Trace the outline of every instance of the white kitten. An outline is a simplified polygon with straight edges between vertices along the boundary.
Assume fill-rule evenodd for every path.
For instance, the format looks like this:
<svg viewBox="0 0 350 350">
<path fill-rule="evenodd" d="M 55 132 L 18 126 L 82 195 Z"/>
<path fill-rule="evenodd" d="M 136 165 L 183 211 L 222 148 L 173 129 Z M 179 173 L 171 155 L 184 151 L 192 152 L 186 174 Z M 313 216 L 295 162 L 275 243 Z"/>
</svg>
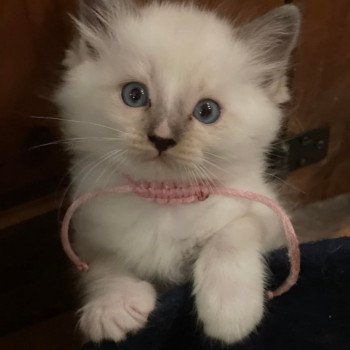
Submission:
<svg viewBox="0 0 350 350">
<path fill-rule="evenodd" d="M 77 23 L 80 35 L 66 57 L 67 73 L 56 97 L 64 118 L 62 126 L 66 137 L 72 140 L 69 149 L 74 158 L 71 170 L 74 188 L 72 197 L 99 188 L 124 184 L 123 173 L 136 180 L 189 182 L 216 181 L 228 187 L 254 191 L 277 200 L 273 189 L 264 179 L 265 153 L 280 128 L 282 114 L 278 105 L 288 99 L 285 76 L 290 54 L 295 45 L 299 28 L 299 11 L 292 5 L 283 6 L 239 28 L 234 28 L 226 21 L 211 13 L 189 6 L 158 2 L 139 8 L 131 1 L 83 0 L 81 4 L 81 17 Z M 264 287 L 265 271 L 263 254 L 285 243 L 278 220 L 268 209 L 248 201 L 212 196 L 199 203 L 173 206 L 150 203 L 133 194 L 105 196 L 84 206 L 75 217 L 75 248 L 82 258 L 90 262 L 90 271 L 82 275 L 85 297 L 81 313 L 80 328 L 89 339 L 97 341 L 107 338 L 119 341 L 144 326 L 156 303 L 156 292 L 152 282 L 181 283 L 189 279 L 194 279 L 194 292 L 199 318 L 207 335 L 229 343 L 239 341 L 251 333 L 262 319 L 264 306 Z"/>
</svg>

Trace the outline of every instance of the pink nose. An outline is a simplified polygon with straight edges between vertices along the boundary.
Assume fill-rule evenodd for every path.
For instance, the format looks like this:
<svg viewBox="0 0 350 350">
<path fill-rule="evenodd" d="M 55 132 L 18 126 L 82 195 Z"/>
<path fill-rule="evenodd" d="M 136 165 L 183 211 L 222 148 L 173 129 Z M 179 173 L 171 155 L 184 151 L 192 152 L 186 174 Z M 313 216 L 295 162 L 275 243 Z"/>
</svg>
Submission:
<svg viewBox="0 0 350 350">
<path fill-rule="evenodd" d="M 174 139 L 167 138 L 163 138 L 155 135 L 149 135 L 148 138 L 149 140 L 155 147 L 159 152 L 160 153 L 165 151 L 170 148 L 175 146 L 176 144 L 176 143 Z"/>
</svg>

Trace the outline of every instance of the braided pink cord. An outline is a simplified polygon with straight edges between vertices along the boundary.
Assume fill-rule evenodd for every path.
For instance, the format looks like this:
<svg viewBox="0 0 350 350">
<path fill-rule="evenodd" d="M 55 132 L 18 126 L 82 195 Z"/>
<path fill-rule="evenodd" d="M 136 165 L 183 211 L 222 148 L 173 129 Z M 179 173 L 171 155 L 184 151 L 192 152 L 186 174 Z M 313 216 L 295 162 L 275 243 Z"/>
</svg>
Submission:
<svg viewBox="0 0 350 350">
<path fill-rule="evenodd" d="M 133 189 L 131 186 L 127 185 L 113 188 L 108 188 L 103 190 L 99 190 L 94 192 L 90 192 L 83 195 L 76 199 L 70 206 L 65 214 L 61 227 L 61 241 L 63 249 L 68 257 L 75 266 L 81 271 L 85 272 L 89 270 L 89 265 L 78 256 L 74 251 L 71 246 L 69 238 L 69 230 L 70 222 L 72 218 L 75 213 L 81 206 L 90 201 L 98 197 L 110 194 L 119 194 L 131 192 Z"/>
<path fill-rule="evenodd" d="M 300 256 L 299 243 L 293 226 L 288 216 L 284 210 L 272 200 L 265 196 L 252 192 L 227 188 L 218 187 L 213 189 L 213 193 L 229 197 L 235 197 L 242 198 L 258 202 L 268 207 L 275 212 L 275 213 L 281 220 L 287 240 L 288 252 L 291 267 L 289 275 L 282 285 L 279 286 L 276 290 L 267 292 L 268 298 L 271 299 L 280 296 L 288 291 L 297 282 L 300 270 Z"/>
<path fill-rule="evenodd" d="M 222 187 L 212 186 L 207 186 L 203 184 L 195 186 L 167 183 L 169 184 L 150 182 L 136 182 L 127 177 L 126 178 L 128 185 L 108 188 L 85 194 L 76 199 L 68 209 L 63 220 L 61 230 L 61 240 L 63 248 L 67 256 L 80 271 L 88 271 L 89 265 L 78 256 L 74 251 L 71 246 L 69 238 L 69 228 L 71 219 L 77 210 L 83 205 L 98 197 L 113 194 L 119 194 L 132 192 L 148 201 L 153 201 L 162 205 L 171 204 L 187 204 L 205 200 L 210 194 L 238 198 L 246 199 L 260 203 L 270 208 L 281 220 L 287 240 L 289 257 L 291 266 L 289 275 L 282 285 L 273 291 L 268 291 L 267 295 L 269 299 L 280 296 L 286 292 L 297 282 L 300 270 L 300 258 L 299 243 L 292 224 L 288 216 L 282 208 L 269 198 L 253 192 Z"/>
</svg>

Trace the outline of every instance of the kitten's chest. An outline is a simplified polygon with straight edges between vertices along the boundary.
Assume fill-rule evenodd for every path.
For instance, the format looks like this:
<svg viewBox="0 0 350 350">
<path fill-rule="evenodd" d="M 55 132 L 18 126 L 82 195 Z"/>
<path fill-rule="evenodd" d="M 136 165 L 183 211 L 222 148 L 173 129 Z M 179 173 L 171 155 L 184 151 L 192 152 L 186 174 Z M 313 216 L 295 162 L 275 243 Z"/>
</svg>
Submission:
<svg viewBox="0 0 350 350">
<path fill-rule="evenodd" d="M 155 276 L 177 282 L 183 279 L 186 274 L 186 270 L 196 257 L 201 246 L 214 234 L 231 221 L 244 214 L 248 207 L 248 203 L 237 200 L 230 200 L 225 198 L 211 197 L 204 201 L 192 204 L 162 205 L 148 202 L 131 194 L 110 198 L 105 198 L 90 204 L 82 211 L 79 221 L 79 229 L 89 241 L 91 246 L 108 251 L 117 255 L 140 275 L 151 277 Z"/>
<path fill-rule="evenodd" d="M 243 215 L 251 204 L 247 201 L 216 196 L 212 196 L 205 200 L 189 204 L 167 204 L 163 205 L 146 201 L 134 194 L 126 194 L 107 198 L 103 198 L 89 205 L 85 208 L 84 217 L 93 225 L 97 225 L 106 232 L 113 231 L 113 236 L 118 236 L 118 241 L 120 238 L 135 237 L 141 239 L 148 236 L 174 240 L 175 241 L 183 241 L 191 239 L 197 240 L 219 230 L 229 222 Z"/>
</svg>

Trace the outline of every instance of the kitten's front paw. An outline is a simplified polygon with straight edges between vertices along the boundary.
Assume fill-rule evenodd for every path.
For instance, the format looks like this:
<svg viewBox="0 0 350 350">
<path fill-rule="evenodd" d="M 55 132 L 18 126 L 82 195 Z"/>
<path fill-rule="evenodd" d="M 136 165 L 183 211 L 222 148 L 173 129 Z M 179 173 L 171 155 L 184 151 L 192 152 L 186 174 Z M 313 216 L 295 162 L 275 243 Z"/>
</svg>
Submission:
<svg viewBox="0 0 350 350">
<path fill-rule="evenodd" d="M 260 322 L 263 316 L 263 297 L 259 296 L 241 294 L 237 295 L 232 291 L 226 291 L 225 295 L 216 295 L 208 290 L 198 294 L 196 299 L 198 315 L 203 324 L 205 333 L 210 337 L 221 341 L 228 344 L 239 342 L 248 336 L 257 326 Z"/>
<path fill-rule="evenodd" d="M 135 282 L 134 288 L 127 290 L 115 290 L 91 300 L 80 310 L 81 317 L 79 323 L 80 328 L 84 335 L 90 340 L 97 342 L 108 339 L 113 340 L 117 342 L 122 340 L 126 337 L 128 333 L 133 333 L 144 327 L 150 313 L 155 308 L 156 293 L 153 287 L 148 282 Z"/>
</svg>

